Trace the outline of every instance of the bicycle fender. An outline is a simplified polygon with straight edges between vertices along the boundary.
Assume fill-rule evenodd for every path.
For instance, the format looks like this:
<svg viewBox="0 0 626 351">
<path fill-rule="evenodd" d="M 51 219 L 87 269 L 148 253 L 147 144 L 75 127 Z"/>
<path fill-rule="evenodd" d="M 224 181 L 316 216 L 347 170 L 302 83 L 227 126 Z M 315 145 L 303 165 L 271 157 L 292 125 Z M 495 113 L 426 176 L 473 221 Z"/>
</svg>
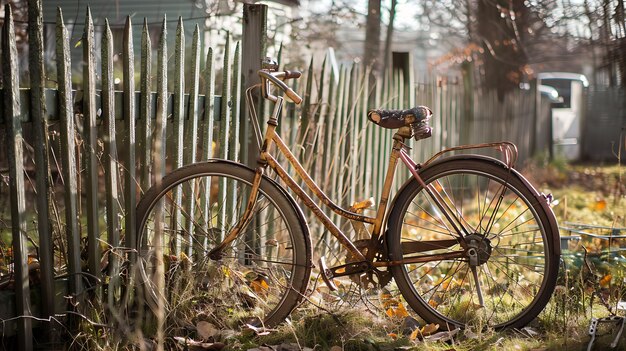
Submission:
<svg viewBox="0 0 626 351">
<path fill-rule="evenodd" d="M 561 245 L 558 224 L 545 196 L 539 193 L 535 188 L 520 172 L 513 168 L 507 167 L 505 163 L 495 158 L 487 156 L 467 154 L 469 155 L 456 155 L 439 159 L 422 168 L 418 169 L 418 175 L 433 166 L 459 160 L 475 160 L 481 162 L 495 164 L 509 171 L 511 175 L 521 181 L 524 185 L 530 189 L 533 194 L 535 202 L 534 204 L 538 204 L 546 211 L 550 228 L 554 234 L 553 237 L 552 250 L 555 255 L 561 255 Z M 411 176 L 400 188 L 391 202 L 385 218 L 386 222 L 393 210 L 397 199 L 402 192 L 412 183 L 418 181 Z M 385 236 L 386 236 L 390 226 L 385 222 Z"/>
</svg>

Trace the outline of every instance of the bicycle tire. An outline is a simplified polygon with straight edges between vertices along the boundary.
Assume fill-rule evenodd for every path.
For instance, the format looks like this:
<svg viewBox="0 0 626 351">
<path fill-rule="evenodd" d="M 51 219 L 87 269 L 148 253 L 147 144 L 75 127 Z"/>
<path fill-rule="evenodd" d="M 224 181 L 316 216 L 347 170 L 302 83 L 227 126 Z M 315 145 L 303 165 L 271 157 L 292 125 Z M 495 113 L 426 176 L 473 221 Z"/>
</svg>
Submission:
<svg viewBox="0 0 626 351">
<path fill-rule="evenodd" d="M 255 171 L 235 162 L 223 160 L 212 160 L 181 167 L 164 177 L 159 187 L 154 186 L 147 191 L 137 206 L 137 214 L 139 285 L 148 306 L 155 312 L 157 299 L 163 298 L 169 325 L 178 325 L 177 315 L 185 301 L 179 301 L 186 290 L 193 289 L 191 297 L 194 301 L 194 313 L 201 313 L 220 329 L 235 329 L 247 324 L 258 326 L 272 327 L 282 322 L 300 302 L 306 291 L 311 268 L 311 246 L 306 220 L 291 196 L 272 180 L 264 176 L 261 181 L 253 219 L 230 245 L 219 260 L 209 258 L 208 253 L 229 231 L 245 208 Z M 165 263 L 165 293 L 157 292 L 155 255 L 157 242 L 156 232 L 161 232 L 161 248 Z M 199 196 L 208 192 L 209 196 Z"/>
<path fill-rule="evenodd" d="M 480 329 L 488 327 L 498 330 L 506 328 L 521 328 L 538 316 L 549 300 L 555 288 L 559 268 L 560 250 L 559 234 L 555 218 L 546 201 L 518 172 L 491 158 L 476 156 L 452 156 L 429 165 L 418 172 L 427 186 L 436 191 L 453 210 L 463 227 L 467 227 L 466 241 L 473 244 L 443 244 L 447 238 L 451 242 L 459 240 L 450 223 L 456 219 L 448 220 L 415 178 L 408 180 L 397 195 L 389 215 L 387 245 L 391 262 L 403 260 L 414 256 L 464 251 L 465 257 L 420 263 L 394 265 L 391 269 L 401 294 L 414 311 L 429 323 L 435 323 L 445 330 L 470 327 Z M 414 240 L 422 242 L 412 250 L 420 253 L 404 253 Z M 469 255 L 471 246 L 475 249 L 473 259 Z"/>
</svg>

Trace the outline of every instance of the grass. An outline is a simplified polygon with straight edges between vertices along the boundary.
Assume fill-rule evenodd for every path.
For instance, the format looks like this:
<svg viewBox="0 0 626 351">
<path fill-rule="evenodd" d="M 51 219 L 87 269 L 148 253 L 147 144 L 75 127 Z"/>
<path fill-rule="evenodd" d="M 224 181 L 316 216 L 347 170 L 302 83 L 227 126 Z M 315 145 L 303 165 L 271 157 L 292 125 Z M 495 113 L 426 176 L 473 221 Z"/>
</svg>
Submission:
<svg viewBox="0 0 626 351">
<path fill-rule="evenodd" d="M 539 191 L 554 194 L 553 209 L 562 228 L 571 228 L 562 231 L 562 235 L 579 235 L 575 231 L 587 232 L 592 235 L 581 235 L 581 240 L 570 241 L 565 251 L 557 288 L 552 298 L 540 316 L 523 329 L 498 332 L 487 330 L 459 332 L 443 341 L 414 334 L 416 323 L 423 327 L 426 323 L 417 316 L 399 298 L 390 311 L 381 291 L 375 289 L 362 291 L 346 280 L 338 293 L 330 293 L 319 279 L 315 280 L 314 289 L 301 306 L 294 311 L 290 320 L 274 329 L 216 330 L 204 338 L 219 348 L 223 345 L 225 350 L 244 350 L 258 348 L 263 345 L 282 345 L 284 349 L 347 350 L 432 350 L 437 351 L 462 350 L 586 350 L 589 339 L 588 328 L 592 317 L 600 318 L 614 314 L 624 315 L 623 311 L 617 309 L 617 302 L 626 299 L 626 255 L 620 250 L 620 246 L 626 247 L 626 242 L 597 237 L 613 228 L 626 227 L 626 184 L 622 177 L 623 169 L 617 166 L 581 165 L 568 165 L 558 162 L 546 164 L 536 161 L 524 168 L 523 172 Z M 177 322 L 168 326 L 168 330 L 191 340 L 202 340 L 203 328 L 211 319 L 201 313 L 203 301 L 194 289 L 178 289 L 177 309 L 171 316 Z M 138 349 L 141 342 L 150 343 L 137 332 L 132 339 L 105 328 L 98 328 L 85 322 L 81 333 L 73 336 L 73 346 L 78 349 Z M 605 349 L 613 339 L 609 325 L 602 325 L 595 350 Z M 167 337 L 167 349 L 195 349 L 181 344 L 181 339 Z M 576 223 L 610 228 L 576 227 Z M 622 341 L 617 348 L 626 351 L 626 341 Z M 93 306 L 103 312 L 104 306 Z"/>
</svg>

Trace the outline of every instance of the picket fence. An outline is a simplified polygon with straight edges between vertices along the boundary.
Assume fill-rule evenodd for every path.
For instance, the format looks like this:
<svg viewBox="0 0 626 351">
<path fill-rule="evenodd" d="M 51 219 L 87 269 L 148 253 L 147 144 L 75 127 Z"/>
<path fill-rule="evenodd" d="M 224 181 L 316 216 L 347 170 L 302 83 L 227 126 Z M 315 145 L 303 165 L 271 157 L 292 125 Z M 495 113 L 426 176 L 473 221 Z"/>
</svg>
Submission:
<svg viewBox="0 0 626 351">
<path fill-rule="evenodd" d="M 258 48 L 243 47 L 227 38 L 220 64 L 216 61 L 213 47 L 202 53 L 200 30 L 196 26 L 189 52 L 186 48 L 183 22 L 179 19 L 174 51 L 168 50 L 165 18 L 158 38 L 151 38 L 147 22 L 143 25 L 139 69 L 135 69 L 132 19 L 127 18 L 123 39 L 121 91 L 115 91 L 113 39 L 107 22 L 100 43 L 95 43 L 93 19 L 88 9 L 82 40 L 82 77 L 72 77 L 70 46 L 61 8 L 56 17 L 56 58 L 45 58 L 41 0 L 29 1 L 29 82 L 19 82 L 20 70 L 13 17 L 10 6 L 6 4 L 2 37 L 2 105 L 0 116 L 0 142 L 9 149 L 0 159 L 0 278 L 2 337 L 14 336 L 21 350 L 33 349 L 33 323 L 46 324 L 45 331 L 85 314 L 86 299 L 106 299 L 103 284 L 124 284 L 117 277 L 124 262 L 134 263 L 136 203 L 157 177 L 183 165 L 215 157 L 248 162 L 253 152 L 242 97 L 242 57 L 259 57 Z M 465 79 L 417 79 L 408 53 L 396 53 L 385 79 L 370 79 L 370 72 L 359 64 L 332 66 L 329 59 L 311 63 L 295 86 L 305 99 L 301 107 L 291 105 L 284 112 L 279 131 L 305 163 L 308 170 L 335 201 L 343 205 L 377 195 L 382 187 L 392 133 L 366 122 L 368 107 L 407 108 L 421 103 L 434 109 L 433 137 L 414 146 L 415 160 L 423 160 L 440 149 L 465 143 L 510 140 L 518 143 L 523 158 L 535 151 L 535 126 L 538 121 L 535 91 L 519 91 L 500 103 L 495 95 L 472 90 Z M 56 61 L 56 88 L 46 88 L 45 60 Z M 311 223 L 316 249 L 327 250 L 328 244 L 323 229 Z M 409 174 L 400 172 L 394 184 L 397 188 Z M 158 40 L 155 64 L 150 41 Z M 265 117 L 270 106 L 259 103 Z M 185 54 L 190 53 L 190 67 L 185 67 Z M 172 62 L 174 77 L 168 77 Z M 102 262 L 109 262 L 103 272 Z"/>
</svg>

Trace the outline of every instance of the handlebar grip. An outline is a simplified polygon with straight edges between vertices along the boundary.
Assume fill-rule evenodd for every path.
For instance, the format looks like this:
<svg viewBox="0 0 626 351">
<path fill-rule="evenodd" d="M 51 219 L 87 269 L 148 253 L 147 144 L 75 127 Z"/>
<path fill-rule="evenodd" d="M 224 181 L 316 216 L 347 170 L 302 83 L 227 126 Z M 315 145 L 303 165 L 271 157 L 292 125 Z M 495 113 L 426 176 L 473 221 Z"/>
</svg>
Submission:
<svg viewBox="0 0 626 351">
<path fill-rule="evenodd" d="M 273 73 L 262 70 L 259 70 L 258 73 L 262 79 L 267 80 L 271 82 L 277 87 L 281 89 L 290 100 L 297 104 L 301 104 L 302 99 L 299 95 L 283 82 L 280 78 L 284 78 L 285 76 L 290 75 L 294 78 L 297 74 L 299 77 L 300 73 L 296 71 L 292 72 L 288 71 L 276 73 Z M 263 94 L 270 94 L 267 91 Z M 269 95 L 263 95 L 267 98 Z"/>
<path fill-rule="evenodd" d="M 301 77 L 301 72 L 299 71 L 284 71 L 284 79 L 297 79 Z"/>
<path fill-rule="evenodd" d="M 302 98 L 290 88 L 289 87 L 286 91 L 285 89 L 285 94 L 296 104 L 298 105 L 299 104 L 302 102 Z"/>
</svg>

